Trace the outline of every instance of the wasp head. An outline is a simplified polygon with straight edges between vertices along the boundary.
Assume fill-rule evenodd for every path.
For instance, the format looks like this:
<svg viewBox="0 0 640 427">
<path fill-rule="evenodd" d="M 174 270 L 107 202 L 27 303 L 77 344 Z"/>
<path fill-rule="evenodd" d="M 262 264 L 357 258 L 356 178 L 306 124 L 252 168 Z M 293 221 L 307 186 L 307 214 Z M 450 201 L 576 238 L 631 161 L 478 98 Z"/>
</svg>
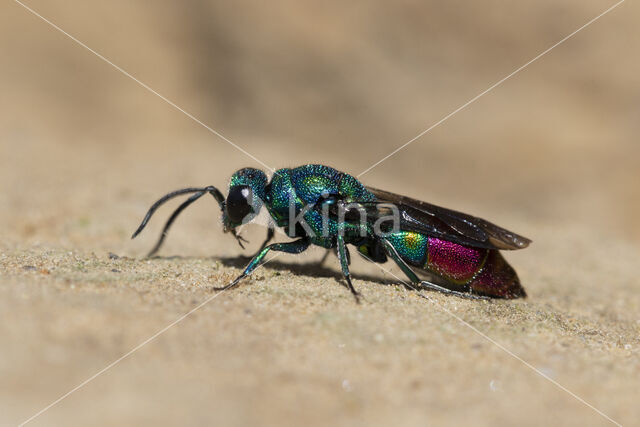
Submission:
<svg viewBox="0 0 640 427">
<path fill-rule="evenodd" d="M 232 175 L 223 213 L 223 223 L 225 232 L 233 232 L 236 227 L 249 222 L 254 219 L 259 212 L 262 206 L 266 191 L 267 177 L 265 173 L 257 169 L 251 168 L 245 168 L 238 171 Z"/>
</svg>

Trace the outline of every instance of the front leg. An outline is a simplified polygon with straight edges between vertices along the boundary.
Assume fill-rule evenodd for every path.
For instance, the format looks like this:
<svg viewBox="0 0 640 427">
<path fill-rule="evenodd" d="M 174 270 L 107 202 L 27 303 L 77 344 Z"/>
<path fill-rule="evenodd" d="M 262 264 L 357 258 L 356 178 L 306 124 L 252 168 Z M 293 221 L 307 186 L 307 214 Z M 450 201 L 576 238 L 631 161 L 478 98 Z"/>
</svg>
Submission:
<svg viewBox="0 0 640 427">
<path fill-rule="evenodd" d="M 337 250 L 338 256 L 341 266 L 342 272 L 344 276 L 350 290 L 356 300 L 358 304 L 360 301 L 360 295 L 355 289 L 352 284 L 351 279 L 349 268 L 349 258 L 348 251 L 345 244 L 343 236 L 339 232 L 337 239 Z"/>
<path fill-rule="evenodd" d="M 261 245 L 259 250 L 258 253 L 262 251 L 269 243 L 273 238 L 275 233 L 274 228 L 270 226 L 268 226 L 268 230 L 267 235 L 265 239 Z"/>
<path fill-rule="evenodd" d="M 260 264 L 269 251 L 273 250 L 273 251 L 297 254 L 302 252 L 308 248 L 310 244 L 310 240 L 308 237 L 304 237 L 291 242 L 276 243 L 266 246 L 255 256 L 253 258 L 240 276 L 235 279 L 232 283 L 223 287 L 212 288 L 217 291 L 227 290 L 235 286 L 244 278 L 250 275 Z"/>
</svg>

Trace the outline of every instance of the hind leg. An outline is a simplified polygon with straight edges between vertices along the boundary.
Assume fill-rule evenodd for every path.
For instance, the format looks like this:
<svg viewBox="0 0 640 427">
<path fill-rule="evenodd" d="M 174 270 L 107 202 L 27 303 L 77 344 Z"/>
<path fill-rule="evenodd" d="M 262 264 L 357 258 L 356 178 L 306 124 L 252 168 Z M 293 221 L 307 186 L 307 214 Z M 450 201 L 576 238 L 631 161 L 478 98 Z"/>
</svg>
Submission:
<svg viewBox="0 0 640 427">
<path fill-rule="evenodd" d="M 420 280 L 416 274 L 404 260 L 399 255 L 393 246 L 385 240 L 383 240 L 387 255 L 392 258 L 410 280 L 414 286 L 409 286 L 416 290 L 419 288 L 433 290 L 444 294 L 451 295 L 467 299 L 484 300 L 491 299 L 487 297 L 472 294 L 471 291 L 467 292 L 462 292 L 449 289 L 427 281 Z"/>
</svg>

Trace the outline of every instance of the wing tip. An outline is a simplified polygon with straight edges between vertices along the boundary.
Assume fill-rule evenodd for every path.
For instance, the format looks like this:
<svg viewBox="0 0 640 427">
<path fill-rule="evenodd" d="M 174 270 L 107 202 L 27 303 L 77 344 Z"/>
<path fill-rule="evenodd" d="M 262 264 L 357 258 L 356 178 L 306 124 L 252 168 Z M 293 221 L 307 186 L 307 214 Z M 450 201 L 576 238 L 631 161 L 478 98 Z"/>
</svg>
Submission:
<svg viewBox="0 0 640 427">
<path fill-rule="evenodd" d="M 504 236 L 497 237 L 491 236 L 487 241 L 498 249 L 503 250 L 514 250 L 523 249 L 529 246 L 532 240 L 521 236 L 512 235 Z"/>
<path fill-rule="evenodd" d="M 533 241 L 527 238 L 522 238 L 516 242 L 517 245 L 519 249 L 527 248 L 532 242 Z"/>
</svg>

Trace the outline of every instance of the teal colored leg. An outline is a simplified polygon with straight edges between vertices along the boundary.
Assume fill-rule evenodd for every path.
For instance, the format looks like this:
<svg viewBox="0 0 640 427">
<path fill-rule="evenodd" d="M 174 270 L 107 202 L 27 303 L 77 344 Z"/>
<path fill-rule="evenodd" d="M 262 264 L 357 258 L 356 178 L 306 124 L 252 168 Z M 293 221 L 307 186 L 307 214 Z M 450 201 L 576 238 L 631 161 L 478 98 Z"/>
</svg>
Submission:
<svg viewBox="0 0 640 427">
<path fill-rule="evenodd" d="M 337 248 L 338 256 L 341 266 L 342 272 L 344 276 L 350 290 L 357 302 L 359 303 L 361 301 L 359 299 L 360 295 L 355 289 L 352 284 L 350 276 L 349 265 L 349 260 L 348 249 L 347 249 L 342 235 L 338 235 L 337 240 Z"/>
<path fill-rule="evenodd" d="M 318 262 L 318 266 L 322 266 L 324 264 L 331 253 L 331 251 L 329 250 L 327 250 L 320 261 Z M 348 248 L 345 248 L 347 257 L 348 264 L 349 266 L 351 261 L 350 258 L 350 253 L 348 250 Z M 337 257 L 338 256 L 338 252 L 336 247 L 335 253 Z"/>
<path fill-rule="evenodd" d="M 388 256 L 392 258 L 407 276 L 411 280 L 412 284 L 423 289 L 427 289 L 432 290 L 446 294 L 468 299 L 478 299 L 487 300 L 491 298 L 472 294 L 471 293 L 455 291 L 433 283 L 419 279 L 415 273 L 399 255 L 391 243 L 383 239 L 383 243 L 385 247 Z M 414 290 L 418 290 L 415 286 Z"/>
<path fill-rule="evenodd" d="M 273 238 L 275 233 L 274 228 L 273 228 L 269 226 L 268 228 L 267 235 L 265 239 L 261 245 L 259 249 L 254 256 L 255 257 L 265 249 L 269 243 Z"/>
<path fill-rule="evenodd" d="M 260 251 L 250 262 L 245 269 L 242 274 L 231 283 L 223 287 L 218 287 L 213 289 L 219 291 L 228 289 L 235 286 L 244 278 L 248 276 L 259 266 L 266 255 L 271 251 L 282 252 L 294 254 L 301 253 L 309 247 L 310 243 L 309 239 L 305 237 L 291 242 L 275 243 L 267 246 Z"/>
<path fill-rule="evenodd" d="M 275 234 L 275 230 L 274 232 L 273 227 L 269 227 L 269 228 L 267 231 L 267 236 L 262 243 L 262 245 L 260 245 L 260 250 L 262 250 L 267 247 L 267 246 L 273 237 L 273 235 Z"/>
</svg>

